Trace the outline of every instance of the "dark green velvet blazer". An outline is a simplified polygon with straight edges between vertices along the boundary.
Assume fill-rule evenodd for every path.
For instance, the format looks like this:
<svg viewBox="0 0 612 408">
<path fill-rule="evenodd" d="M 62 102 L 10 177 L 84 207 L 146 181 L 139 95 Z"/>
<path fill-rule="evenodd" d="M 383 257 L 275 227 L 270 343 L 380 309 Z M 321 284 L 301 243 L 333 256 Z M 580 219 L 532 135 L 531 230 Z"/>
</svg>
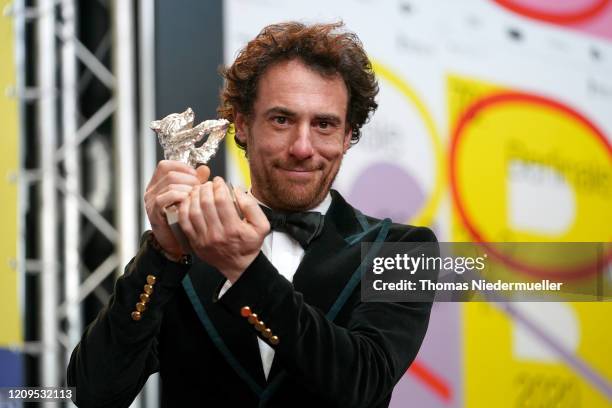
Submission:
<svg viewBox="0 0 612 408">
<path fill-rule="evenodd" d="M 364 216 L 352 207 L 336 192 L 332 190 L 332 201 L 321 236 L 310 245 L 291 282 L 287 281 L 261 253 L 232 287 L 218 300 L 217 294 L 225 278 L 211 266 L 196 260 L 190 267 L 171 262 L 157 252 L 143 238 L 140 250 L 117 282 L 110 302 L 89 326 L 72 354 L 67 373 L 68 385 L 76 387 L 76 402 L 79 407 L 128 407 L 151 373 L 159 371 L 162 383 L 161 407 L 387 407 L 394 387 L 416 356 L 427 329 L 431 303 L 361 302 L 360 289 L 361 242 L 431 242 L 437 240 L 430 229 L 397 224 Z M 265 379 L 256 336 L 266 339 L 240 313 L 247 305 L 279 339 L 269 377 Z M 157 279 L 149 304 L 140 321 L 132 321 L 131 314 L 149 274 L 155 275 Z"/>
</svg>

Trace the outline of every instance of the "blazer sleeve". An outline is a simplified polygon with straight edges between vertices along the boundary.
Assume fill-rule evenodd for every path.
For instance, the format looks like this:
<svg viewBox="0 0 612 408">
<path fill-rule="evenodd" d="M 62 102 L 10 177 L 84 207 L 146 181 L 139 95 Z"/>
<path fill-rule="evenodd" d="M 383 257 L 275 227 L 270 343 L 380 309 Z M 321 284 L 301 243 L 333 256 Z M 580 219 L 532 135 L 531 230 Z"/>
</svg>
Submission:
<svg viewBox="0 0 612 408">
<path fill-rule="evenodd" d="M 426 333 L 432 302 L 397 303 L 387 302 L 361 302 L 358 288 L 353 295 L 353 307 L 347 324 L 342 327 L 328 320 L 321 310 L 304 302 L 302 294 L 294 290 L 293 285 L 278 272 L 261 252 L 255 260 L 219 301 L 233 313 L 240 314 L 243 306 L 249 306 L 278 338 L 278 344 L 274 345 L 259 333 L 260 337 L 273 347 L 284 368 L 312 391 L 342 407 L 372 407 L 386 399 L 414 359 Z M 428 228 L 409 228 L 398 241 L 436 242 L 435 235 Z"/>
<path fill-rule="evenodd" d="M 137 395 L 151 373 L 158 371 L 157 342 L 156 336 L 159 332 L 163 315 L 163 308 L 178 287 L 190 266 L 170 261 L 152 247 L 149 241 L 147 232 L 143 237 L 139 252 L 126 267 L 123 275 L 116 281 L 114 291 L 108 303 L 84 332 L 80 342 L 73 351 L 67 370 L 67 380 L 68 386 L 76 387 L 74 402 L 80 407 L 128 407 Z M 131 317 L 149 275 L 155 276 L 152 293 L 140 320 L 135 322 Z"/>
</svg>

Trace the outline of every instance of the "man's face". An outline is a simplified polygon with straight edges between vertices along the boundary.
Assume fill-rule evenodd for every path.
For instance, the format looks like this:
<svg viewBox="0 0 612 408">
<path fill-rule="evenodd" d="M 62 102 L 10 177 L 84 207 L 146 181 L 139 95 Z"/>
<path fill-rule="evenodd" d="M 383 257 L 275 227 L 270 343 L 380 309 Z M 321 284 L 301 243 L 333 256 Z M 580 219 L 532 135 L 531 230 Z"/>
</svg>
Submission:
<svg viewBox="0 0 612 408">
<path fill-rule="evenodd" d="M 254 196 L 274 209 L 296 211 L 311 209 L 325 198 L 340 167 L 343 155 L 349 147 L 351 132 L 346 123 L 348 92 L 341 76 L 326 77 L 307 67 L 299 59 L 278 63 L 268 68 L 259 79 L 257 94 L 252 113 L 248 118 L 239 113 L 235 116 L 239 140 L 246 143 Z"/>
</svg>

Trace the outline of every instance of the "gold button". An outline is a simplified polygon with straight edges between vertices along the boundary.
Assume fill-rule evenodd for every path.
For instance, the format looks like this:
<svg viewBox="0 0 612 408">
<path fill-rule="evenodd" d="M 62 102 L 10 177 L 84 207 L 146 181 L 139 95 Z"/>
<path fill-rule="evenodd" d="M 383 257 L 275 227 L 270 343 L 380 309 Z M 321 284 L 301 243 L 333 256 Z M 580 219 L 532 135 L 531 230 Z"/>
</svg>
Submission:
<svg viewBox="0 0 612 408">
<path fill-rule="evenodd" d="M 271 338 L 272 336 L 272 331 L 268 328 L 266 328 L 262 333 L 263 337 L 267 339 Z"/>
<path fill-rule="evenodd" d="M 141 313 L 137 311 L 135 311 L 131 313 L 131 316 L 134 321 L 139 321 L 141 318 Z"/>
<path fill-rule="evenodd" d="M 141 302 L 146 304 L 150 300 L 150 296 L 146 293 L 142 293 L 141 295 L 140 293 L 140 300 Z"/>
<path fill-rule="evenodd" d="M 255 328 L 256 330 L 261 332 L 262 331 L 266 328 L 264 322 L 262 321 L 257 321 L 255 324 Z"/>
<path fill-rule="evenodd" d="M 148 275 L 146 279 L 146 280 L 149 285 L 154 285 L 156 282 L 156 277 L 153 275 Z"/>
<path fill-rule="evenodd" d="M 275 336 L 270 337 L 269 342 L 273 345 L 278 345 L 280 340 L 279 340 L 278 336 L 274 335 Z"/>
<path fill-rule="evenodd" d="M 146 309 L 146 305 L 144 303 L 140 302 L 136 304 L 136 310 L 139 312 L 144 312 Z"/>
<path fill-rule="evenodd" d="M 149 295 L 151 295 L 153 292 L 153 286 L 148 284 L 144 285 L 144 292 Z"/>
<path fill-rule="evenodd" d="M 248 322 L 251 324 L 256 324 L 258 321 L 258 317 L 256 313 L 252 313 L 249 317 L 248 315 Z"/>
<path fill-rule="evenodd" d="M 251 310 L 249 306 L 245 306 L 241 308 L 240 313 L 242 317 L 248 317 L 252 314 Z"/>
</svg>

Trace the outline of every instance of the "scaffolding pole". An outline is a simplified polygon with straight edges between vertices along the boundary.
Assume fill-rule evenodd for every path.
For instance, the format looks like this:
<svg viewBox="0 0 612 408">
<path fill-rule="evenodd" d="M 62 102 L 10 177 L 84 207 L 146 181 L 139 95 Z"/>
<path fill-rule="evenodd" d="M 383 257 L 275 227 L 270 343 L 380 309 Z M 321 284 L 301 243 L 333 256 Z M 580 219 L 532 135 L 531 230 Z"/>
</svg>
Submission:
<svg viewBox="0 0 612 408">
<path fill-rule="evenodd" d="M 56 60 L 55 21 L 55 0 L 38 0 L 37 4 L 40 11 L 37 30 L 37 79 L 40 95 L 38 102 L 38 126 L 37 133 L 40 149 L 41 184 L 40 189 L 40 220 L 39 238 L 42 264 L 40 292 L 41 339 L 43 352 L 40 359 L 40 386 L 58 386 L 60 381 L 59 372 L 60 361 L 58 357 L 58 326 L 56 309 L 58 302 L 58 276 L 57 213 L 56 176 L 55 153 L 57 142 L 57 118 L 56 101 L 57 95 L 55 75 Z"/>
<path fill-rule="evenodd" d="M 132 0 L 114 0 L 112 4 L 112 22 L 113 42 L 115 46 L 113 50 L 113 70 L 116 79 L 114 91 L 117 108 L 114 118 L 113 142 L 114 146 L 117 189 L 115 205 L 117 217 L 116 221 L 119 237 L 117 252 L 119 256 L 119 266 L 117 275 L 122 274 L 122 269 L 135 254 L 137 249 L 139 220 L 136 201 L 139 191 L 137 187 L 135 143 L 137 139 L 136 126 L 136 115 L 135 92 L 136 85 L 134 49 L 134 4 Z M 142 406 L 139 396 L 130 407 L 135 408 Z"/>
<path fill-rule="evenodd" d="M 140 172 L 140 185 L 142 189 L 146 188 L 148 182 L 154 171 L 157 160 L 156 153 L 157 138 L 150 128 L 150 122 L 156 119 L 155 104 L 155 6 L 154 0 L 141 0 L 139 4 L 138 24 L 139 30 L 139 51 L 140 117 L 140 155 L 141 159 Z M 159 408 L 160 385 L 159 374 L 155 373 L 150 376 L 144 388 L 144 400 L 146 408 Z M 140 199 L 141 231 L 149 229 L 150 225 L 144 207 L 144 202 Z M 145 192 L 141 190 L 141 196 Z"/>
<path fill-rule="evenodd" d="M 112 13 L 114 45 L 113 64 L 115 79 L 114 91 L 117 108 L 114 118 L 113 142 L 114 146 L 117 187 L 116 202 L 117 221 L 116 223 L 119 233 L 118 251 L 121 268 L 118 274 L 122 274 L 122 269 L 136 253 L 138 238 L 138 222 L 136 198 L 138 194 L 135 167 L 136 158 L 135 143 L 137 139 L 136 126 L 135 85 L 136 87 L 134 50 L 133 15 L 133 2 L 129 0 L 115 0 L 113 4 Z"/>
<path fill-rule="evenodd" d="M 66 310 L 66 331 L 67 345 L 64 362 L 67 367 L 72 349 L 78 344 L 83 328 L 82 317 L 79 303 L 80 271 L 80 215 L 77 194 L 80 194 L 80 179 L 79 150 L 77 146 L 78 112 L 77 70 L 75 45 L 76 25 L 75 0 L 62 0 L 61 7 L 62 25 L 60 31 L 60 35 L 62 42 L 61 50 L 62 92 L 62 129 L 64 152 L 65 187 L 69 191 L 64 196 L 64 291 Z"/>
<path fill-rule="evenodd" d="M 141 159 L 140 176 L 141 188 L 145 188 L 154 171 L 157 161 L 157 138 L 155 134 L 150 128 L 150 123 L 156 119 L 155 95 L 155 0 L 141 0 L 139 11 L 139 47 L 140 59 L 139 69 L 140 97 L 140 151 Z M 150 225 L 143 207 L 143 202 L 141 199 L 141 227 L 142 231 L 150 229 Z"/>
</svg>

